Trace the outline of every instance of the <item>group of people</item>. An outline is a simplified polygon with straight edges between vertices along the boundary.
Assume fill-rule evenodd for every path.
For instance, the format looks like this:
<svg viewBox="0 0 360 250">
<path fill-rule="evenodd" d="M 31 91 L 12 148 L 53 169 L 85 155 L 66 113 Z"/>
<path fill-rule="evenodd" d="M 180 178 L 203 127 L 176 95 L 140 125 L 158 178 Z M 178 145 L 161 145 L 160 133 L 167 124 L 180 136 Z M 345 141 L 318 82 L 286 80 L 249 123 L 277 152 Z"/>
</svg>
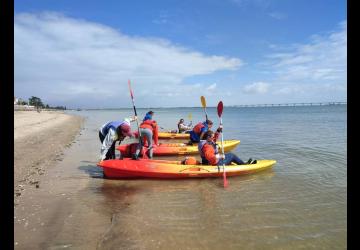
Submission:
<svg viewBox="0 0 360 250">
<path fill-rule="evenodd" d="M 131 138 L 139 138 L 139 133 L 140 132 L 141 143 L 138 144 L 135 154 L 132 155 L 132 159 L 138 159 L 142 147 L 147 141 L 148 155 L 151 160 L 153 157 L 153 145 L 158 146 L 158 127 L 157 123 L 153 118 L 154 111 L 149 111 L 146 114 L 139 127 L 139 132 L 134 132 L 131 131 L 130 123 L 139 119 L 135 116 L 130 118 L 126 118 L 122 121 L 112 121 L 105 124 L 99 129 L 99 137 L 102 144 L 100 160 L 115 159 L 115 145 L 117 141 L 122 142 L 127 136 Z M 214 123 L 210 120 L 207 120 L 203 122 L 199 122 L 192 128 L 191 123 L 185 126 L 184 119 L 180 119 L 178 126 L 179 133 L 190 133 L 190 139 L 189 144 L 197 143 L 199 152 L 202 160 L 202 165 L 230 165 L 232 162 L 239 165 L 244 164 L 256 164 L 258 161 L 250 159 L 246 162 L 242 161 L 240 158 L 231 152 L 223 154 L 219 153 L 219 147 L 216 142 L 222 130 L 221 124 L 214 133 L 211 129 Z M 121 153 L 119 158 L 122 159 Z"/>
<path fill-rule="evenodd" d="M 155 120 L 152 119 L 154 112 L 149 110 L 146 114 L 142 122 L 139 126 L 139 132 L 133 132 L 131 130 L 130 123 L 139 119 L 135 116 L 131 118 L 126 118 L 122 121 L 111 121 L 105 124 L 100 128 L 99 133 L 99 137 L 102 144 L 101 147 L 101 151 L 100 160 L 115 159 L 115 145 L 118 140 L 120 145 L 121 143 L 127 136 L 131 138 L 139 138 L 139 133 L 143 144 L 148 143 L 149 158 L 153 158 L 153 144 L 158 145 L 158 126 Z M 137 160 L 141 150 L 142 145 L 139 143 L 135 153 L 132 158 Z M 120 153 L 120 159 L 122 159 L 122 155 Z"/>
</svg>

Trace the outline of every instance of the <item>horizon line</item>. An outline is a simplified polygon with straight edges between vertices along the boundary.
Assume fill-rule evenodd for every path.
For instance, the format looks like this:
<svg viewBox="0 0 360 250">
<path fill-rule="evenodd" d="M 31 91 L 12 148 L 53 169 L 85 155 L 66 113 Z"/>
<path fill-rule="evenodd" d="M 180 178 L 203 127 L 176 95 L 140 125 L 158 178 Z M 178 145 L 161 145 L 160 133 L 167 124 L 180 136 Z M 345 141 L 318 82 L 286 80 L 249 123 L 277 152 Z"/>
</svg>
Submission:
<svg viewBox="0 0 360 250">
<path fill-rule="evenodd" d="M 347 101 L 332 101 L 330 102 L 307 102 L 285 103 L 274 103 L 252 104 L 244 104 L 228 105 L 224 105 L 224 107 L 277 107 L 298 106 L 316 106 L 337 105 L 347 105 Z M 175 106 L 173 107 L 138 107 L 138 109 L 163 109 L 182 108 L 204 108 L 200 106 Z M 115 109 L 113 110 L 120 109 L 134 109 L 131 107 L 120 107 L 112 108 L 108 107 L 110 108 L 68 108 L 71 110 L 75 109 L 94 110 L 108 110 Z M 208 106 L 205 108 L 217 108 L 217 106 Z"/>
</svg>

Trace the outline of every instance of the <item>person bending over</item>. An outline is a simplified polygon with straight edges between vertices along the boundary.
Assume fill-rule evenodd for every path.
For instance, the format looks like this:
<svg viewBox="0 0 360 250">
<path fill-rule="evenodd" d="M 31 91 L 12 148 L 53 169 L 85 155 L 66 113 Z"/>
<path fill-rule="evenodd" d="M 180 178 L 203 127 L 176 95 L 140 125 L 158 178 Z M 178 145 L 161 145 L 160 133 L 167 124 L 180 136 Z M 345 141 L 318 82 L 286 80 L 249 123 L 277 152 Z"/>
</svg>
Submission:
<svg viewBox="0 0 360 250">
<path fill-rule="evenodd" d="M 115 159 L 115 147 L 116 141 L 119 141 L 119 144 L 124 140 L 126 136 L 133 137 L 136 135 L 131 131 L 130 122 L 135 121 L 136 117 L 133 118 L 126 118 L 122 121 L 111 121 L 104 124 L 99 130 L 99 138 L 102 144 L 101 146 L 100 161 L 110 159 Z M 120 157 L 121 159 L 121 152 Z"/>
</svg>

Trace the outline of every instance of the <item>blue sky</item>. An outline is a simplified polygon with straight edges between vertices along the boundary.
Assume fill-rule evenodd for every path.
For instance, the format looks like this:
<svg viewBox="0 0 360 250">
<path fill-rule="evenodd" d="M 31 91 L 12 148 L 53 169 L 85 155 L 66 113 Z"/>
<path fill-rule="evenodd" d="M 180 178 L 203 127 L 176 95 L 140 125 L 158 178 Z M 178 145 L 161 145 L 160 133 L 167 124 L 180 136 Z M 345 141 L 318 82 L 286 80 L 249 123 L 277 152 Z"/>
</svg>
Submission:
<svg viewBox="0 0 360 250">
<path fill-rule="evenodd" d="M 129 78 L 132 82 L 137 107 L 147 107 L 200 106 L 200 96 L 205 95 L 208 106 L 215 106 L 221 99 L 225 105 L 300 102 L 347 101 L 347 28 L 346 1 L 322 0 L 307 1 L 303 0 L 194 0 L 112 1 L 28 0 L 15 2 L 15 13 L 14 22 L 15 96 L 25 99 L 36 95 L 46 103 L 76 108 L 101 108 L 132 107 L 127 84 Z"/>
</svg>

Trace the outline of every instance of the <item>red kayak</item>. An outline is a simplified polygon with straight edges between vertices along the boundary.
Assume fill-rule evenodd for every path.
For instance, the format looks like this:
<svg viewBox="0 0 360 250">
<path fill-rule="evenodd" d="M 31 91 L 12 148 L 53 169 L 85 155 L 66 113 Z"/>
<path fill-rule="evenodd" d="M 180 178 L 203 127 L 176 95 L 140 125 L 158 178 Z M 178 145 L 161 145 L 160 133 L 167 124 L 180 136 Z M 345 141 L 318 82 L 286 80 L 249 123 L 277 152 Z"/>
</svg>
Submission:
<svg viewBox="0 0 360 250">
<path fill-rule="evenodd" d="M 137 160 L 133 160 L 129 158 L 125 158 L 122 160 L 107 160 L 99 162 L 97 165 L 103 168 L 105 178 L 117 179 L 126 178 L 162 178 L 167 179 L 190 178 L 222 177 L 223 173 L 223 169 L 222 167 L 207 165 L 202 165 L 197 161 L 194 163 L 188 165 L 181 161 L 159 160 L 141 159 Z M 225 167 L 227 176 L 236 176 L 245 174 L 249 174 L 268 169 L 272 167 L 277 162 L 274 160 L 257 160 L 257 163 L 240 165 L 233 164 Z"/>
</svg>

